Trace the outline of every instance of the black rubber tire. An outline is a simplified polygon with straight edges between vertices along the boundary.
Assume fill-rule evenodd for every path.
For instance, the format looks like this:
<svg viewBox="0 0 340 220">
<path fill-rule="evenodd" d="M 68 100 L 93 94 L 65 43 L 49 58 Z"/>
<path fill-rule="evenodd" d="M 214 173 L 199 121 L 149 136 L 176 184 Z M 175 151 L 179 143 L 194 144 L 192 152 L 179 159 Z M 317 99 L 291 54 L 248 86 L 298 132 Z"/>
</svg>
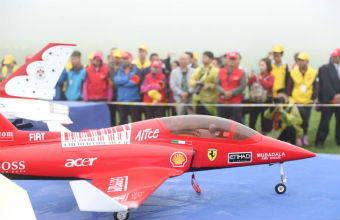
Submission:
<svg viewBox="0 0 340 220">
<path fill-rule="evenodd" d="M 115 220 L 127 220 L 129 217 L 129 212 L 118 212 L 114 212 L 113 215 Z M 126 215 L 124 216 L 122 216 L 123 213 Z"/>
<path fill-rule="evenodd" d="M 284 194 L 286 191 L 286 186 L 282 183 L 280 183 L 276 185 L 275 188 L 276 193 L 280 194 Z"/>
</svg>

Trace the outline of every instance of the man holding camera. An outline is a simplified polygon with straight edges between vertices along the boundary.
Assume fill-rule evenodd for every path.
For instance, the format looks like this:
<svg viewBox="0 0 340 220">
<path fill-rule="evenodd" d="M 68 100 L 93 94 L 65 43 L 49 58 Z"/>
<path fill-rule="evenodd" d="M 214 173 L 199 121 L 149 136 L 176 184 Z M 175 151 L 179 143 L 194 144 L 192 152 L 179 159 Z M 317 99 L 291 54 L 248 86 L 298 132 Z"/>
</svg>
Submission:
<svg viewBox="0 0 340 220">
<path fill-rule="evenodd" d="M 194 109 L 196 114 L 209 115 L 217 115 L 216 107 L 209 104 L 217 104 L 217 92 L 215 88 L 215 84 L 216 78 L 218 74 L 218 69 L 213 66 L 212 63 L 214 57 L 213 52 L 207 51 L 203 53 L 202 62 L 203 66 L 198 67 L 193 73 L 190 80 L 190 86 L 194 88 L 194 92 L 193 101 Z"/>
<path fill-rule="evenodd" d="M 268 108 L 264 113 L 264 117 L 270 120 L 273 120 L 273 131 L 279 131 L 280 133 L 277 138 L 282 141 L 288 142 L 295 145 L 297 138 L 303 137 L 303 130 L 301 126 L 302 124 L 302 119 L 298 108 L 292 104 L 294 104 L 293 98 L 289 100 L 287 94 L 285 93 L 285 89 L 277 90 L 277 98 L 274 98 L 273 101 L 276 104 L 290 104 L 288 105 L 281 105 L 274 107 Z"/>
<path fill-rule="evenodd" d="M 232 51 L 226 54 L 226 65 L 224 68 L 220 69 L 219 74 L 216 80 L 216 89 L 219 93 L 219 103 L 233 103 L 237 104 L 242 103 L 242 94 L 245 89 L 247 84 L 247 80 L 245 74 L 243 70 L 239 68 L 239 60 L 240 58 L 237 52 Z M 240 123 L 242 122 L 242 107 L 218 107 L 218 116 L 226 118 L 231 119 Z"/>
</svg>

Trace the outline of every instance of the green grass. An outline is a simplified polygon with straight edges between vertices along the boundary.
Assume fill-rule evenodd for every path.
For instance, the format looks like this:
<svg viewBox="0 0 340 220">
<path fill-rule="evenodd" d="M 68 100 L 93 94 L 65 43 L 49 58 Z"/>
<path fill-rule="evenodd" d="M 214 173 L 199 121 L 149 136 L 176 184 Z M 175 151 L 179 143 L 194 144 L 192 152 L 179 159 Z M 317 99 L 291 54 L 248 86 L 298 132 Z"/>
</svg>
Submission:
<svg viewBox="0 0 340 220">
<path fill-rule="evenodd" d="M 315 141 L 320 120 L 321 116 L 321 112 L 316 112 L 314 108 L 313 108 L 311 112 L 311 115 L 309 123 L 308 136 L 308 140 L 310 145 L 304 148 L 311 151 L 315 153 L 323 153 L 336 154 L 340 154 L 340 146 L 336 146 L 335 135 L 335 115 L 333 114 L 332 118 L 331 118 L 329 130 L 330 131 L 322 149 L 318 148 L 315 147 Z M 260 117 L 258 117 L 256 125 L 256 129 L 260 132 Z"/>
</svg>

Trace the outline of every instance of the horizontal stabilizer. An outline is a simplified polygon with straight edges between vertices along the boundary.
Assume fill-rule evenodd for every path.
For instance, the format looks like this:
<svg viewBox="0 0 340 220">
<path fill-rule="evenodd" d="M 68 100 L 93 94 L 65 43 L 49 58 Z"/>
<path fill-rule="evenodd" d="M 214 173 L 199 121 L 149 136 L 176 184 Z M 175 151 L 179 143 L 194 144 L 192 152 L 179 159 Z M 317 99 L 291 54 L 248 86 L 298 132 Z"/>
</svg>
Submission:
<svg viewBox="0 0 340 220">
<path fill-rule="evenodd" d="M 86 211 L 107 212 L 114 212 L 127 211 L 127 206 L 122 205 L 106 194 L 88 182 L 84 180 L 77 180 L 75 181 L 70 181 L 70 185 L 77 202 L 78 206 L 81 211 Z"/>
</svg>

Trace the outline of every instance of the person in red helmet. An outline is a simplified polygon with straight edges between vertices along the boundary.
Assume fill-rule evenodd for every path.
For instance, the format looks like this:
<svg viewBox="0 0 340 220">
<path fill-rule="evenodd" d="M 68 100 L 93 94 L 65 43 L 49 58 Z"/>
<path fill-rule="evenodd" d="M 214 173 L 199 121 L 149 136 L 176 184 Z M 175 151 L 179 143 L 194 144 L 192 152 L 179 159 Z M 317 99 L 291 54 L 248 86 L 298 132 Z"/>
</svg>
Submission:
<svg viewBox="0 0 340 220">
<path fill-rule="evenodd" d="M 166 78 L 164 74 L 162 72 L 162 62 L 159 60 L 154 60 L 151 64 L 151 72 L 145 76 L 144 82 L 143 82 L 141 87 L 141 91 L 144 95 L 142 100 L 146 103 L 156 103 L 165 102 L 166 100 L 166 91 L 165 93 Z M 165 112 L 163 107 L 159 106 L 148 106 L 145 108 L 146 112 L 146 118 L 148 119 L 160 117 L 164 117 L 165 116 Z"/>
<path fill-rule="evenodd" d="M 94 55 L 93 59 L 93 63 L 86 68 L 86 80 L 83 86 L 83 97 L 84 101 L 89 101 L 87 100 L 96 101 L 111 100 L 112 94 L 112 89 L 110 90 L 111 86 L 108 84 L 110 84 L 109 79 L 109 69 L 105 63 L 103 62 L 103 58 L 101 52 L 96 52 Z"/>
<path fill-rule="evenodd" d="M 122 102 L 135 102 L 140 101 L 139 86 L 140 82 L 140 78 L 138 75 L 138 69 L 136 65 L 132 63 L 132 53 L 125 51 L 122 55 L 123 63 L 117 73 L 113 78 L 114 83 L 117 87 L 117 101 Z M 132 122 L 140 121 L 141 119 L 140 108 L 137 106 L 125 105 L 118 105 L 118 109 L 120 116 L 120 124 L 127 124 L 129 115 L 131 116 Z"/>
</svg>

